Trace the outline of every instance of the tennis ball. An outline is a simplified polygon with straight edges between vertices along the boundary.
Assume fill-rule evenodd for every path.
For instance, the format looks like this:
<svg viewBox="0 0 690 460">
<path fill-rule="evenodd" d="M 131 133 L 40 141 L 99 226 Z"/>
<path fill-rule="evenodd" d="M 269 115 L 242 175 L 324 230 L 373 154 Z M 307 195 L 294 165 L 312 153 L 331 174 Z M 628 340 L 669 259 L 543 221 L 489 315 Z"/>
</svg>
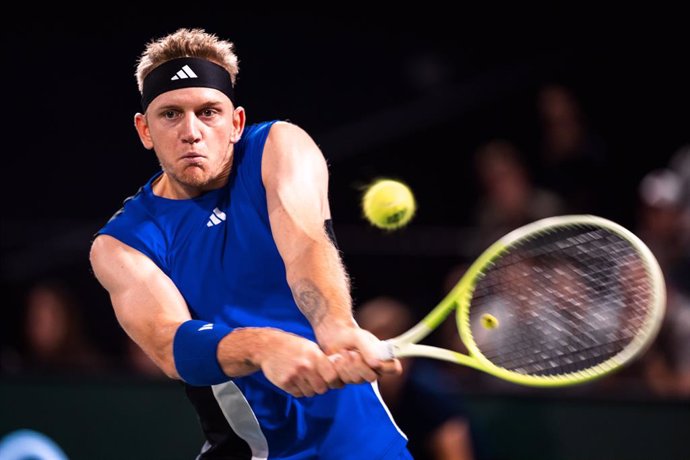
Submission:
<svg viewBox="0 0 690 460">
<path fill-rule="evenodd" d="M 395 180 L 387 179 L 382 179 L 377 181 L 368 187 L 365 192 L 362 199 L 362 204 L 364 215 L 371 224 L 382 229 L 391 230 L 399 228 L 407 224 L 413 217 L 416 209 L 416 205 L 414 197 L 409 187 L 403 183 Z"/>
<path fill-rule="evenodd" d="M 499 322 L 497 318 L 490 314 L 486 313 L 480 317 L 480 322 L 482 326 L 486 329 L 493 329 L 499 326 Z"/>
</svg>

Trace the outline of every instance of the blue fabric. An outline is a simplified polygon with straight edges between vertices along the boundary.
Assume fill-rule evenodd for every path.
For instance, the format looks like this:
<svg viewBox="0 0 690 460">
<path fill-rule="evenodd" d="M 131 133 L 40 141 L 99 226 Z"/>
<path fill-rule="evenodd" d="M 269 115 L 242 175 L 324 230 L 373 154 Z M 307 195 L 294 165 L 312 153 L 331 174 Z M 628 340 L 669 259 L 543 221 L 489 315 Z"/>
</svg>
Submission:
<svg viewBox="0 0 690 460">
<path fill-rule="evenodd" d="M 156 196 L 150 186 L 160 173 L 156 175 L 133 197 L 125 202 L 123 210 L 114 216 L 100 232 L 114 237 L 148 256 L 170 277 L 185 299 L 193 318 L 233 328 L 246 327 L 273 327 L 316 341 L 312 328 L 297 306 L 287 283 L 285 267 L 272 235 L 261 171 L 263 148 L 273 122 L 249 125 L 235 146 L 232 170 L 227 185 L 190 200 L 171 200 Z M 268 381 L 261 371 L 243 377 L 231 378 L 250 405 L 268 442 L 270 458 L 309 459 L 313 458 L 346 459 L 383 459 L 398 453 L 407 441 L 392 422 L 376 391 L 370 384 L 352 385 L 309 398 L 294 398 Z"/>
<path fill-rule="evenodd" d="M 215 324 L 199 320 L 190 320 L 181 324 L 176 332 L 173 343 L 173 352 L 176 369 L 180 377 L 188 384 L 198 386 L 207 386 L 226 382 L 231 379 L 223 372 L 217 358 L 217 350 L 219 342 L 233 330 L 223 324 Z"/>
<path fill-rule="evenodd" d="M 407 449 L 403 449 L 400 453 L 398 460 L 415 460 Z"/>
</svg>

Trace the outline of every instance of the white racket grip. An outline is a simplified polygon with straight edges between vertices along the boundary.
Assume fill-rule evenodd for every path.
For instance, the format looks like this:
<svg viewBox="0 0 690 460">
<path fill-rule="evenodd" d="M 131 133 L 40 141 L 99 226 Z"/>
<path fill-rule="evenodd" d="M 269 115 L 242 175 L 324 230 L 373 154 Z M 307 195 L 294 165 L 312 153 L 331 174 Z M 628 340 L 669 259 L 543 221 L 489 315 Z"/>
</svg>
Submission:
<svg viewBox="0 0 690 460">
<path fill-rule="evenodd" d="M 394 347 L 392 343 L 388 341 L 380 341 L 377 345 L 376 355 L 378 359 L 385 361 L 395 359 Z"/>
</svg>

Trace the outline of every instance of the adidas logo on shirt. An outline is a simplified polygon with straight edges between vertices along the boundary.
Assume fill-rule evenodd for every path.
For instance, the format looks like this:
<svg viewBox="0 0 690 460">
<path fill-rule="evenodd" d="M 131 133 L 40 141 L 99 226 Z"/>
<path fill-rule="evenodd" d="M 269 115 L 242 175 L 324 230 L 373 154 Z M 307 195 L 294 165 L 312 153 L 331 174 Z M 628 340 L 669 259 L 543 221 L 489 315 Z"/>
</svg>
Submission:
<svg viewBox="0 0 690 460">
<path fill-rule="evenodd" d="M 219 224 L 225 221 L 226 219 L 226 214 L 220 210 L 216 207 L 213 211 L 213 213 L 209 216 L 209 220 L 207 223 L 207 227 L 211 227 Z"/>
<path fill-rule="evenodd" d="M 197 74 L 188 66 L 190 65 L 184 65 L 171 79 L 171 80 L 175 80 L 191 78 L 198 78 Z"/>
</svg>

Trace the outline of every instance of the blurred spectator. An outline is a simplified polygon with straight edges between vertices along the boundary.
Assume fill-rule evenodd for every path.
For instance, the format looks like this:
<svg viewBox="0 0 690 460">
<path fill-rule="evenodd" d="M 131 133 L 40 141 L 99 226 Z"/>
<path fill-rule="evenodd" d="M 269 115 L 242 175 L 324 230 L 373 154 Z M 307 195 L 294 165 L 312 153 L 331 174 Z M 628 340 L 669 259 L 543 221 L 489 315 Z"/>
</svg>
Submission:
<svg viewBox="0 0 690 460">
<path fill-rule="evenodd" d="M 673 279 L 679 278 L 680 282 L 688 282 L 684 277 L 677 277 L 675 273 L 690 247 L 690 229 L 687 225 L 686 210 L 683 205 L 683 186 L 680 176 L 670 169 L 661 169 L 649 172 L 642 180 L 639 187 L 639 201 L 637 234 L 650 248 L 657 258 L 665 274 Z"/>
<path fill-rule="evenodd" d="M 642 361 L 642 372 L 649 386 L 655 393 L 668 396 L 690 397 L 690 302 L 689 291 L 690 275 L 688 271 L 690 255 L 690 227 L 688 223 L 688 210 L 684 194 L 686 185 L 678 171 L 682 171 L 682 165 L 679 161 L 680 157 L 674 157 L 677 169 L 661 169 L 649 172 L 640 183 L 637 234 L 650 248 L 658 260 L 666 279 L 667 287 L 667 301 L 665 318 L 657 339 Z"/>
<path fill-rule="evenodd" d="M 542 87 L 539 92 L 537 104 L 541 128 L 541 150 L 538 179 L 538 183 L 564 198 L 568 213 L 603 213 L 606 209 L 606 199 L 610 192 L 605 192 L 604 187 L 607 176 L 606 170 L 607 156 L 603 143 L 593 132 L 588 124 L 579 102 L 571 90 L 561 85 L 553 84 Z"/>
<path fill-rule="evenodd" d="M 396 422 L 409 439 L 408 446 L 415 460 L 468 460 L 474 458 L 469 423 L 459 406 L 458 395 L 442 395 L 432 390 L 429 384 L 434 380 L 435 371 L 433 367 L 423 366 L 406 357 L 403 361 L 403 374 L 399 376 L 382 376 L 378 382 L 382 396 L 391 411 Z M 404 332 L 414 324 L 412 315 L 408 307 L 395 299 L 384 297 L 378 297 L 368 301 L 358 308 L 356 317 L 360 326 L 370 331 L 382 340 L 394 337 Z"/>
<path fill-rule="evenodd" d="M 686 398 L 690 398 L 690 298 L 685 296 L 670 283 L 667 287 L 667 301 L 665 318 L 658 336 L 650 349 L 642 359 L 644 377 L 648 386 L 654 393 L 664 396 Z"/>
<path fill-rule="evenodd" d="M 23 328 L 24 338 L 24 345 L 21 355 L 20 372 L 78 374 L 101 372 L 105 367 L 105 360 L 86 337 L 81 313 L 74 297 L 67 287 L 59 282 L 43 282 L 33 286 L 27 293 L 26 300 L 25 320 Z"/>
<path fill-rule="evenodd" d="M 681 188 L 682 192 L 681 199 L 682 205 L 688 214 L 690 214 L 690 145 L 685 145 L 676 151 L 673 155 L 669 163 L 669 167 L 673 172 L 677 174 L 681 182 Z"/>
<path fill-rule="evenodd" d="M 555 194 L 534 185 L 518 152 L 514 145 L 504 140 L 493 140 L 483 145 L 477 150 L 475 158 L 478 177 L 482 191 L 475 214 L 475 220 L 479 237 L 476 250 L 477 255 L 502 236 L 516 228 L 542 218 L 561 214 L 564 209 L 562 200 Z"/>
<path fill-rule="evenodd" d="M 687 241 L 690 241 L 690 143 L 680 148 L 672 157 L 669 163 L 669 168 L 679 177 L 681 184 L 681 197 L 680 204 L 683 210 L 681 219 L 682 223 L 683 231 L 687 238 Z M 683 257 L 678 262 L 676 269 L 678 277 L 675 281 L 676 286 L 682 291 L 684 295 L 690 297 L 690 242 L 683 247 Z"/>
</svg>

